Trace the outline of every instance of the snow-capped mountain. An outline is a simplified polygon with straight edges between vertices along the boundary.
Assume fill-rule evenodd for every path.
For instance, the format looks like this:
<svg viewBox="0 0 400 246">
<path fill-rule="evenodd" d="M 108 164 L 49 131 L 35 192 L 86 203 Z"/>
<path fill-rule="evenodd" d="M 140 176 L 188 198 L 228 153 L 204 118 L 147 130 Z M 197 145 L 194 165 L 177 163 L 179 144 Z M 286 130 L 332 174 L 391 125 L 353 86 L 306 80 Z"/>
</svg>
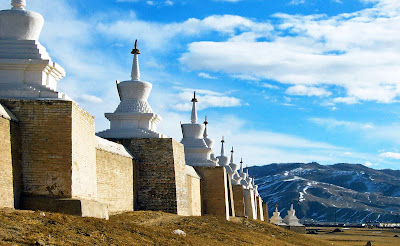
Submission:
<svg viewBox="0 0 400 246">
<path fill-rule="evenodd" d="M 358 164 L 347 164 L 321 165 L 317 163 L 291 163 L 289 164 L 272 164 L 263 166 L 249 167 L 249 173 L 255 177 L 255 181 L 259 186 L 259 192 L 264 201 L 268 202 L 271 216 L 276 204 L 284 217 L 291 201 L 294 201 L 297 216 L 303 221 L 335 222 L 342 223 L 391 222 L 400 222 L 399 216 L 400 212 L 400 170 L 377 170 Z"/>
</svg>

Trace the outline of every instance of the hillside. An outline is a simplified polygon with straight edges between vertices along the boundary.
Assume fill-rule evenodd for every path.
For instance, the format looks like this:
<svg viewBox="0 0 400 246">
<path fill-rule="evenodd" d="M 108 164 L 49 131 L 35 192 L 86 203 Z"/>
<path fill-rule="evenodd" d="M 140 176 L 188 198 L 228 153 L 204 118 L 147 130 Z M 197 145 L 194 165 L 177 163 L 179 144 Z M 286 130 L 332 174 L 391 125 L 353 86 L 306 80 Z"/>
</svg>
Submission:
<svg viewBox="0 0 400 246">
<path fill-rule="evenodd" d="M 264 166 L 248 168 L 250 175 L 254 175 L 259 186 L 259 191 L 262 198 L 269 203 L 270 213 L 274 209 L 274 205 L 278 204 L 280 210 L 284 216 L 291 200 L 295 201 L 298 217 L 304 221 L 339 222 L 361 223 L 378 221 L 383 222 L 397 222 L 400 209 L 400 172 L 395 170 L 377 170 L 361 165 L 346 164 L 322 165 L 315 163 L 304 164 L 300 163 L 291 163 L 289 164 L 272 164 Z"/>
<path fill-rule="evenodd" d="M 44 217 L 41 212 L 4 210 L 0 211 L 0 245 L 243 245 L 247 244 L 258 245 L 302 245 L 306 246 L 319 245 L 332 245 L 326 242 L 314 239 L 307 235 L 300 235 L 267 223 L 245 219 L 239 219 L 229 222 L 221 218 L 211 216 L 199 217 L 185 217 L 159 212 L 133 212 L 112 216 L 108 221 L 99 219 L 78 217 L 53 213 L 44 213 Z M 172 232 L 177 229 L 183 230 L 187 236 L 176 235 Z"/>
</svg>

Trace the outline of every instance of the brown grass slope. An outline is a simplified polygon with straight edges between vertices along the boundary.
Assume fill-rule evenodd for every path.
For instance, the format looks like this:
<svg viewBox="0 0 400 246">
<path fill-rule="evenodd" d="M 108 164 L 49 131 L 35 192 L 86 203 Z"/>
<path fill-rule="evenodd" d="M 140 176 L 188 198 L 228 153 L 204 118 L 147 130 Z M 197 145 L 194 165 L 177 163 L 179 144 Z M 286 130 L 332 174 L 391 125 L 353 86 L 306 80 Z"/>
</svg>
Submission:
<svg viewBox="0 0 400 246">
<path fill-rule="evenodd" d="M 235 219 L 229 222 L 221 218 L 213 216 L 195 217 L 182 217 L 161 212 L 133 212 L 112 216 L 108 221 L 99 219 L 78 217 L 54 213 L 45 213 L 45 217 L 41 212 L 8 210 L 2 209 L 0 213 L 0 245 L 133 245 L 275 245 L 302 245 L 306 246 L 321 245 L 332 245 L 330 243 L 304 235 L 297 234 L 267 223 L 246 219 Z M 173 231 L 177 229 L 183 230 L 187 236 L 174 235 Z"/>
</svg>

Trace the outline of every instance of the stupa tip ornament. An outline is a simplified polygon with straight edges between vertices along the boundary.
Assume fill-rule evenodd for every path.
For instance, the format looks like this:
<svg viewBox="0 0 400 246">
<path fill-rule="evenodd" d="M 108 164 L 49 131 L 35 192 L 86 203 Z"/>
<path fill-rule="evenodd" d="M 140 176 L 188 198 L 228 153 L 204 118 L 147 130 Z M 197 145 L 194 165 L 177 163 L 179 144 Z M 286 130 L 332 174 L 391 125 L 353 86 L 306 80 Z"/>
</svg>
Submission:
<svg viewBox="0 0 400 246">
<path fill-rule="evenodd" d="M 192 106 L 191 118 L 191 122 L 192 124 L 196 124 L 197 122 L 197 113 L 196 104 L 198 101 L 196 97 L 196 93 L 194 90 L 194 96 L 191 101 L 193 103 Z"/>
<path fill-rule="evenodd" d="M 26 0 L 12 0 L 11 5 L 12 5 L 12 9 L 15 10 L 24 10 L 24 9 L 26 6 Z"/>
<path fill-rule="evenodd" d="M 139 49 L 137 47 L 137 40 L 136 38 L 134 48 L 131 53 L 132 54 L 134 55 L 131 74 L 131 79 L 134 81 L 140 81 L 140 76 L 139 63 L 138 56 L 140 53 Z"/>
</svg>

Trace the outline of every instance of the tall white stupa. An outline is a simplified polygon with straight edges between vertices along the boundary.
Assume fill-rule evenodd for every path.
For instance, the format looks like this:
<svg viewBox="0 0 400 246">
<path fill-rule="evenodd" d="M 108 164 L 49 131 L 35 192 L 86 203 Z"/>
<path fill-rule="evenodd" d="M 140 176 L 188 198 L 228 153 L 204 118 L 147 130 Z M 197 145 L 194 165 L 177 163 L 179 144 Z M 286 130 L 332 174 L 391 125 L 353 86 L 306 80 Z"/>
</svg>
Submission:
<svg viewBox="0 0 400 246">
<path fill-rule="evenodd" d="M 197 115 L 196 104 L 198 101 L 196 98 L 196 94 L 194 91 L 194 96 L 191 102 L 192 102 L 191 123 L 181 124 L 182 131 L 183 137 L 181 142 L 184 146 L 186 164 L 192 166 L 208 166 L 210 167 L 214 166 L 218 166 L 218 159 L 213 156 L 213 149 L 206 144 L 213 144 L 213 141 L 210 142 L 205 131 L 206 125 L 197 123 Z"/>
<path fill-rule="evenodd" d="M 154 113 L 147 101 L 153 85 L 151 83 L 140 80 L 140 74 L 138 56 L 141 53 L 137 47 L 137 39 L 135 42 L 135 48 L 130 52 L 134 55 L 131 74 L 131 80 L 125 81 L 118 83 L 117 81 L 117 88 L 120 99 L 120 103 L 114 113 L 106 113 L 105 116 L 110 122 L 110 129 L 97 133 L 97 135 L 103 138 L 113 139 L 130 138 L 161 138 L 166 137 L 156 131 L 157 124 L 161 122 L 161 117 Z"/>
<path fill-rule="evenodd" d="M 12 0 L 11 3 L 12 8 L 0 11 L 0 98 L 20 98 L 37 99 L 41 98 L 64 99 L 69 99 L 66 95 L 57 91 L 57 81 L 65 76 L 65 70 L 59 65 L 52 61 L 45 48 L 38 41 L 44 22 L 43 17 L 38 13 L 25 10 L 26 4 L 26 0 Z"/>
</svg>

